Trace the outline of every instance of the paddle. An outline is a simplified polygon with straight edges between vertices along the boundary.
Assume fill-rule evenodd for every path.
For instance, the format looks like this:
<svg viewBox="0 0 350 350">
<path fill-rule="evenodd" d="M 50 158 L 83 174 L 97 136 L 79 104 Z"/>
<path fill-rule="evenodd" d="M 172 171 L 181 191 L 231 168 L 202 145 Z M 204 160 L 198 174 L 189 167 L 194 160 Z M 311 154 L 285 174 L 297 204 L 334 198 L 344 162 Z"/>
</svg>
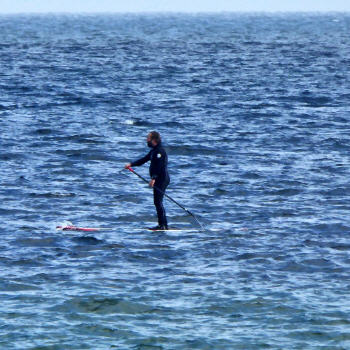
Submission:
<svg viewBox="0 0 350 350">
<path fill-rule="evenodd" d="M 155 186 L 153 186 L 153 187 L 166 197 L 177 205 L 182 209 L 188 213 L 188 214 L 194 218 L 194 219 L 199 225 L 204 232 L 204 227 L 199 221 L 193 213 L 187 209 L 186 208 L 171 197 L 168 195 L 163 191 L 157 187 Z M 150 182 L 134 170 L 130 167 L 126 168 L 133 173 L 145 182 L 148 183 Z"/>
</svg>

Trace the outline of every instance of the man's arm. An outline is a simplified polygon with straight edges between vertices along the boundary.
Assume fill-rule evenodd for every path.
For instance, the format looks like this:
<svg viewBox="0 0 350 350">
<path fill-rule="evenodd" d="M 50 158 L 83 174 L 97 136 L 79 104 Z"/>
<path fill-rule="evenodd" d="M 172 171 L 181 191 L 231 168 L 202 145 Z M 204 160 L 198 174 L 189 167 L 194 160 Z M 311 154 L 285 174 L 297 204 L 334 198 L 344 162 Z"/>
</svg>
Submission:
<svg viewBox="0 0 350 350">
<path fill-rule="evenodd" d="M 126 164 L 125 167 L 126 169 L 132 166 L 138 166 L 142 165 L 148 161 L 150 160 L 150 156 L 151 152 L 150 151 L 147 155 L 133 162 Z"/>
</svg>

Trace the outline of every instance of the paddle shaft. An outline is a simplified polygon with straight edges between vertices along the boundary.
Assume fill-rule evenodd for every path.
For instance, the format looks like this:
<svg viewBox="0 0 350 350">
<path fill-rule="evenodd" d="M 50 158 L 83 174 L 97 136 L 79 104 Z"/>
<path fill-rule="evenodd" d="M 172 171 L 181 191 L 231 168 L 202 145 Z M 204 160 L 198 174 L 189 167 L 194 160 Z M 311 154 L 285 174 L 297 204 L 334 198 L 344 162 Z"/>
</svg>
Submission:
<svg viewBox="0 0 350 350">
<path fill-rule="evenodd" d="M 153 187 L 167 198 L 173 202 L 195 219 L 195 220 L 204 231 L 204 229 L 202 225 L 198 220 L 194 214 L 174 199 L 168 195 L 163 191 L 156 186 L 153 186 Z M 148 183 L 149 183 L 149 181 L 139 174 L 133 169 L 130 167 L 126 168 L 133 173 L 145 182 Z"/>
</svg>

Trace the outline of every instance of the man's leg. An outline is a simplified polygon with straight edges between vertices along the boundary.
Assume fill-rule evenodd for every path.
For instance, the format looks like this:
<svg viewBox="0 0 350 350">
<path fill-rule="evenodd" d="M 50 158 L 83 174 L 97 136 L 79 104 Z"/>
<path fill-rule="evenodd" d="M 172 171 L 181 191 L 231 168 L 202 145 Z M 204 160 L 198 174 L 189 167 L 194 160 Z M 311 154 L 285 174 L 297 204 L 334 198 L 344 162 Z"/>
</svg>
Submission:
<svg viewBox="0 0 350 350">
<path fill-rule="evenodd" d="M 153 189 L 154 197 L 154 204 L 156 208 L 158 218 L 158 222 L 159 226 L 167 228 L 167 221 L 165 209 L 163 203 L 164 193 L 168 184 L 169 183 L 165 183 L 160 185 L 156 183 L 155 186 L 160 189 L 163 193 L 162 193 L 155 188 Z"/>
</svg>

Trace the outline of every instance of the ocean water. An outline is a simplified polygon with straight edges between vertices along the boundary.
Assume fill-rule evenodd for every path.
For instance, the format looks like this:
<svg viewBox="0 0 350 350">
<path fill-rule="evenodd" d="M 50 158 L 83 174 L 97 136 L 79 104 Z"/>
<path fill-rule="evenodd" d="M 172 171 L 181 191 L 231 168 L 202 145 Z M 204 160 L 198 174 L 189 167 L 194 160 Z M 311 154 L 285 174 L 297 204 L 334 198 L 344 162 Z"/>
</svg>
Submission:
<svg viewBox="0 0 350 350">
<path fill-rule="evenodd" d="M 21 15 L 0 17 L 0 211 L 2 224 L 0 246 L 0 349 L 37 350 L 86 349 L 184 350 L 323 349 L 331 350 L 350 349 L 350 202 L 350 126 L 350 14 L 283 14 L 155 15 Z M 181 232 L 153 233 L 144 229 L 156 222 L 151 191 L 140 179 L 123 169 L 124 164 L 148 152 L 144 138 L 150 130 L 159 130 L 168 151 L 171 182 L 168 193 L 194 213 L 207 229 L 200 231 L 191 217 L 171 202 L 165 202 L 171 226 L 193 229 Z M 56 231 L 56 226 L 68 220 L 76 225 L 111 228 L 100 232 Z M 147 165 L 136 169 L 144 176 L 148 175 Z"/>
</svg>

